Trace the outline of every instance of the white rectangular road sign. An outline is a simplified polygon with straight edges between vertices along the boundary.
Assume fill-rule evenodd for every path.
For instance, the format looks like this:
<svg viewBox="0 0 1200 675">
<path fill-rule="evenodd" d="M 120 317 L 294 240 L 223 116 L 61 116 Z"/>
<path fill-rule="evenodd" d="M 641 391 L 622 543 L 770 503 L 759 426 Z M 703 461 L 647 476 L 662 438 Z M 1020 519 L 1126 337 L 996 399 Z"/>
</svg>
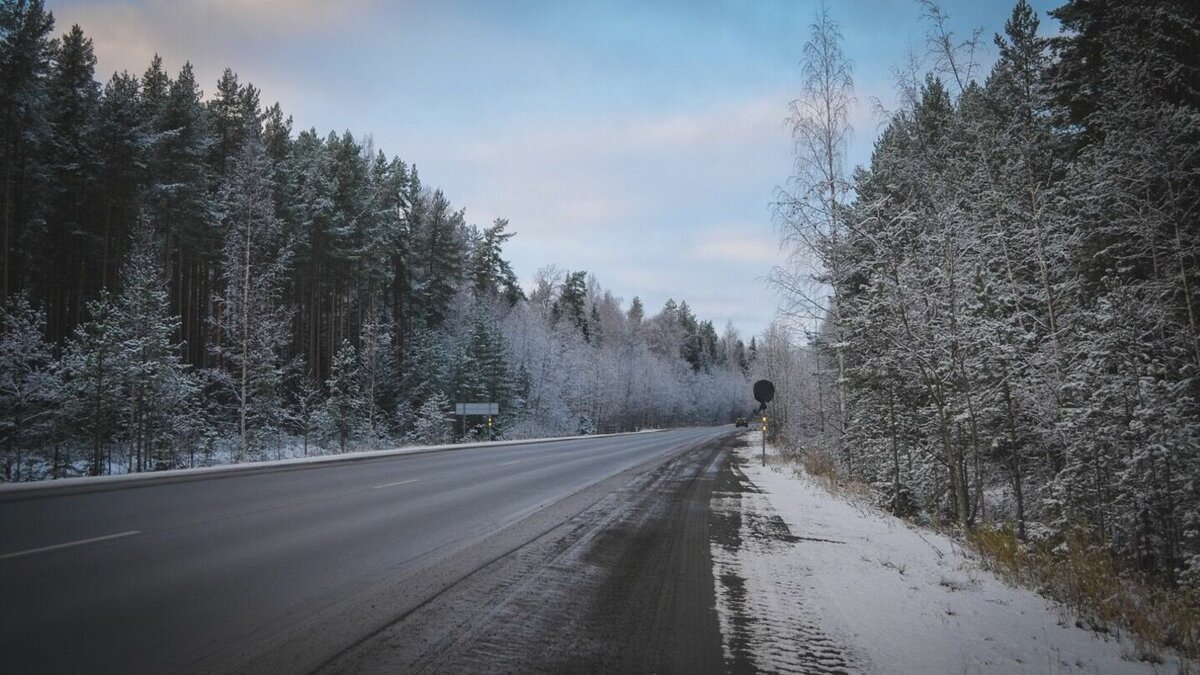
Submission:
<svg viewBox="0 0 1200 675">
<path fill-rule="evenodd" d="M 471 403 L 456 403 L 455 408 L 455 414 L 460 416 L 467 415 L 499 415 L 499 407 L 498 403 L 490 402 L 473 402 Z"/>
</svg>

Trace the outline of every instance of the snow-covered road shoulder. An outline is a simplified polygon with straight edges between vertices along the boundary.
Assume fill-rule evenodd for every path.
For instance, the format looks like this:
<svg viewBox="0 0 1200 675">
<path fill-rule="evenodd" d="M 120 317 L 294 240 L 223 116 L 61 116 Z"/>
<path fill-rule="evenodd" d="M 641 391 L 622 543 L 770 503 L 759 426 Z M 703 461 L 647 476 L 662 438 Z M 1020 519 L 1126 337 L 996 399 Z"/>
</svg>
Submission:
<svg viewBox="0 0 1200 675">
<path fill-rule="evenodd" d="M 731 469 L 734 479 L 713 495 L 713 555 L 718 605 L 727 665 L 783 672 L 976 673 L 1139 673 L 1178 672 L 1179 663 L 1154 664 L 1132 660 L 1136 652 L 1128 641 L 1075 627 L 1073 618 L 1031 590 L 1012 587 L 982 568 L 976 558 L 947 538 L 830 492 L 801 470 L 761 466 L 757 444 L 737 449 Z"/>
</svg>

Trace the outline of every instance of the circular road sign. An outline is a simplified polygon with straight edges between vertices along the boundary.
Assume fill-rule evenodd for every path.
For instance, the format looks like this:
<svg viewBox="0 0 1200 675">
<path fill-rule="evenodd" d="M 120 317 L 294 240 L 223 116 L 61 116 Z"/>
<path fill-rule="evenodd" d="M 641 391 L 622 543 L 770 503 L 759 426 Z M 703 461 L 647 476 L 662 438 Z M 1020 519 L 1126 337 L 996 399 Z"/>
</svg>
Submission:
<svg viewBox="0 0 1200 675">
<path fill-rule="evenodd" d="M 764 404 L 769 402 L 774 398 L 775 389 L 772 382 L 764 379 L 756 382 L 753 386 L 753 391 L 755 399 L 759 402 Z"/>
</svg>

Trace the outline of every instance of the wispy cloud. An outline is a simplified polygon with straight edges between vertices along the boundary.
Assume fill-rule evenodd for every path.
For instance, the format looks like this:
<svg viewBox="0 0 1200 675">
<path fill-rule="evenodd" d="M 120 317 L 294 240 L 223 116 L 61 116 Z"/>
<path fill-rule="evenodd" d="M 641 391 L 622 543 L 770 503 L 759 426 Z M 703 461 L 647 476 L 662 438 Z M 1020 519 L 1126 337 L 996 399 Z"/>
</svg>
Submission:
<svg viewBox="0 0 1200 675">
<path fill-rule="evenodd" d="M 289 35 L 293 36 L 337 30 L 342 22 L 357 16 L 363 16 L 374 0 L 193 0 L 189 3 L 176 0 L 155 0 L 154 5 L 161 9 L 199 19 L 206 19 L 224 24 L 237 24 L 259 35 Z"/>
<path fill-rule="evenodd" d="M 375 0 L 216 0 L 118 0 L 114 2 L 97 3 L 80 0 L 68 0 L 52 5 L 61 29 L 78 22 L 108 45 L 118 40 L 132 46 L 151 45 L 151 49 L 163 50 L 168 47 L 180 47 L 180 38 L 187 44 L 219 44 L 249 36 L 256 40 L 303 37 L 318 34 L 332 34 L 342 30 L 347 22 L 366 13 Z"/>
<path fill-rule="evenodd" d="M 688 257 L 694 260 L 704 262 L 721 262 L 756 263 L 767 269 L 780 260 L 779 245 L 758 222 L 737 226 L 723 227 L 702 233 L 687 252 Z"/>
<path fill-rule="evenodd" d="M 781 97 L 753 100 L 696 111 L 572 121 L 555 125 L 538 124 L 506 132 L 487 139 L 469 139 L 448 145 L 440 141 L 409 148 L 410 157 L 426 156 L 466 185 L 471 210 L 514 218 L 514 224 L 549 234 L 564 230 L 577 236 L 595 227 L 623 227 L 626 221 L 656 218 L 668 227 L 687 228 L 692 215 L 685 205 L 702 203 L 730 185 L 762 187 L 761 162 L 749 161 L 757 153 L 782 151 L 786 157 L 786 135 L 781 122 L 784 111 Z M 689 212 L 688 219 L 678 219 L 680 211 Z"/>
<path fill-rule="evenodd" d="M 718 105 L 702 110 L 634 115 L 612 118 L 599 115 L 593 120 L 568 120 L 552 126 L 537 123 L 506 137 L 465 143 L 458 147 L 459 156 L 466 161 L 501 162 L 510 160 L 517 150 L 542 157 L 556 155 L 566 157 L 625 157 L 660 151 L 682 152 L 696 154 L 760 143 L 768 139 L 776 143 L 783 130 L 786 111 L 780 104 L 787 101 L 785 93 L 775 96 Z"/>
</svg>

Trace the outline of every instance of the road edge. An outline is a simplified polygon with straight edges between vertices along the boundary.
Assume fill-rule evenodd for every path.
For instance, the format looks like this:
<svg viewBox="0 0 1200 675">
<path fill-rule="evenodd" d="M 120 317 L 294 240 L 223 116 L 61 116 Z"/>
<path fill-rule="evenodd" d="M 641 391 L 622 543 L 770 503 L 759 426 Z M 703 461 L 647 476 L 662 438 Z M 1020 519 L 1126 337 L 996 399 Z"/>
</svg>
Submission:
<svg viewBox="0 0 1200 675">
<path fill-rule="evenodd" d="M 220 657 L 210 657 L 186 664 L 183 671 L 252 673 L 271 672 L 339 672 L 334 665 L 391 627 L 412 615 L 486 568 L 570 526 L 571 520 L 621 489 L 645 477 L 664 465 L 702 446 L 706 441 L 691 441 L 684 446 L 615 473 L 544 504 L 489 533 L 463 543 L 460 548 L 429 553 L 422 568 L 396 579 L 384 579 L 370 588 L 361 590 L 308 617 L 292 628 L 291 634 L 274 637 L 266 648 L 258 642 L 251 652 L 243 646 Z M 347 617 L 354 617 L 359 626 L 369 626 L 365 633 L 355 634 L 357 629 L 346 629 Z"/>
<path fill-rule="evenodd" d="M 532 445 L 662 432 L 670 429 L 654 429 L 634 432 L 469 443 L 401 448 L 250 463 L 228 464 L 206 467 L 102 476 L 78 477 L 29 482 L 0 484 L 0 503 L 4 503 L 72 494 L 83 494 L 128 488 L 136 488 L 209 479 L 228 478 L 266 473 L 313 469 L 325 466 L 366 461 L 392 459 L 405 456 L 518 445 Z"/>
</svg>

